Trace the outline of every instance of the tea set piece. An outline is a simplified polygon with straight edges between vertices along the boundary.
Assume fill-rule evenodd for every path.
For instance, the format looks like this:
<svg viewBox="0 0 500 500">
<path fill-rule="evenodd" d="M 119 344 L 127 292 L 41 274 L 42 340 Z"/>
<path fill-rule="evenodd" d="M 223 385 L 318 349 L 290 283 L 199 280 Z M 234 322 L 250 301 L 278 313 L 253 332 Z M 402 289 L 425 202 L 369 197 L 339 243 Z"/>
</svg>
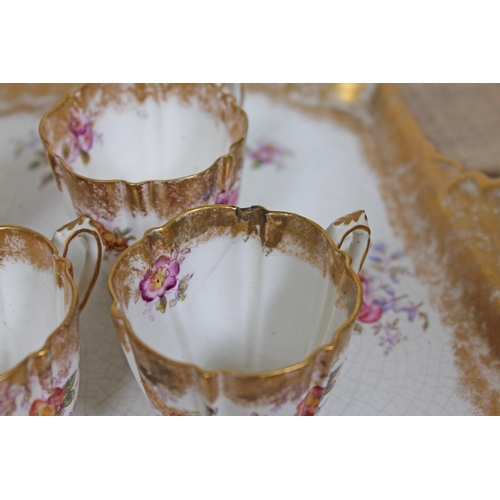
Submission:
<svg viewBox="0 0 500 500">
<path fill-rule="evenodd" d="M 18 226 L 0 226 L 0 415 L 65 415 L 72 414 L 79 386 L 79 333 L 78 318 L 97 277 L 101 260 L 101 246 L 97 229 L 88 217 L 82 217 L 56 231 L 52 242 L 42 235 L 30 229 Z M 79 285 L 80 296 L 73 278 L 71 262 L 65 257 L 70 243 L 77 236 L 85 240 L 86 254 Z"/>
<path fill-rule="evenodd" d="M 198 208 L 182 213 L 160 228 L 152 229 L 117 259 L 108 280 L 113 301 L 111 313 L 130 367 L 158 415 L 315 415 L 335 383 L 340 371 L 353 326 L 361 307 L 362 291 L 357 273 L 370 243 L 370 232 L 364 212 L 360 211 L 335 221 L 327 231 L 308 219 L 292 213 L 268 211 L 258 206 L 244 209 L 220 205 Z M 350 255 L 338 248 L 348 244 Z"/>
<path fill-rule="evenodd" d="M 69 213 L 90 216 L 99 228 L 104 248 L 104 270 L 109 270 L 116 257 L 132 243 L 140 239 L 147 229 L 161 225 L 180 213 L 193 207 L 222 203 L 237 204 L 239 192 L 248 124 L 247 115 L 232 96 L 226 93 L 216 84 L 86 84 L 70 94 L 42 118 L 39 129 L 58 187 L 62 193 Z"/>
</svg>

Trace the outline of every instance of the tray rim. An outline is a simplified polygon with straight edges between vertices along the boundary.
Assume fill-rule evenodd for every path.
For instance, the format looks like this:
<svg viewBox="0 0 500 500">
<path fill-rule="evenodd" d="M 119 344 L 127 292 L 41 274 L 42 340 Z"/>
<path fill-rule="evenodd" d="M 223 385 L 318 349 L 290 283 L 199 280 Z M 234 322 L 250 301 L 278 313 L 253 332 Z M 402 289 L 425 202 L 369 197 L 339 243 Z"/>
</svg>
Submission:
<svg viewBox="0 0 500 500">
<path fill-rule="evenodd" d="M 468 170 L 458 161 L 442 154 L 425 134 L 395 84 L 378 84 L 371 92 L 357 94 L 360 98 L 345 102 L 339 92 L 319 92 L 305 104 L 297 103 L 296 96 L 304 91 L 304 84 L 244 84 L 250 92 L 262 92 L 297 106 L 307 113 L 320 113 L 335 119 L 358 133 L 369 156 L 378 148 L 387 148 L 381 159 L 369 161 L 371 166 L 378 162 L 376 168 L 379 179 L 385 182 L 394 178 L 399 160 L 410 161 L 414 154 L 419 158 L 415 167 L 421 187 L 425 186 L 427 192 L 423 193 L 427 205 L 421 208 L 429 208 L 429 213 L 440 221 L 440 226 L 433 228 L 433 236 L 439 240 L 439 231 L 445 228 L 453 237 L 458 249 L 450 263 L 458 266 L 465 260 L 472 261 L 476 278 L 471 291 L 480 298 L 493 297 L 489 309 L 478 303 L 474 306 L 479 315 L 486 315 L 486 328 L 478 329 L 481 337 L 491 349 L 488 361 L 500 374 L 500 346 L 495 342 L 493 326 L 500 322 L 500 263 L 497 255 L 495 260 L 491 249 L 500 248 L 500 237 L 490 228 L 500 228 L 500 178 L 494 179 L 481 172 Z M 465 368 L 460 375 L 461 387 L 469 400 L 483 413 L 500 414 L 500 391 L 489 386 L 469 355 Z M 0 117 L 21 112 L 39 112 L 47 109 L 47 101 L 55 99 L 59 89 L 50 84 L 27 92 L 15 88 L 11 91 L 5 87 L 17 87 L 17 84 L 0 84 L 0 102 L 9 91 L 11 96 L 7 112 L 0 110 Z M 449 322 L 455 333 L 454 348 L 458 361 L 467 357 L 468 346 L 465 340 L 467 325 L 461 325 L 455 320 Z M 411 258 L 418 261 L 418 253 L 430 249 L 426 244 L 411 247 L 412 229 L 400 228 L 405 236 L 405 244 Z M 476 218 L 460 217 L 454 208 L 458 205 L 467 210 L 474 206 Z M 447 318 L 457 313 L 457 309 L 442 303 L 440 309 Z M 456 282 L 464 286 L 471 284 L 470 277 L 464 273 Z M 387 192 L 394 202 L 398 195 L 393 185 Z M 485 390 L 489 395 L 491 404 L 485 406 L 482 400 Z M 459 234 L 464 232 L 473 236 L 465 241 L 460 241 Z M 403 212 L 399 215 L 403 225 L 408 223 L 408 215 Z M 332 84 L 312 84 L 318 89 L 326 89 Z M 393 143 L 383 142 L 389 135 Z M 399 144 L 399 152 L 393 148 Z M 482 239 L 482 245 L 476 243 Z"/>
</svg>

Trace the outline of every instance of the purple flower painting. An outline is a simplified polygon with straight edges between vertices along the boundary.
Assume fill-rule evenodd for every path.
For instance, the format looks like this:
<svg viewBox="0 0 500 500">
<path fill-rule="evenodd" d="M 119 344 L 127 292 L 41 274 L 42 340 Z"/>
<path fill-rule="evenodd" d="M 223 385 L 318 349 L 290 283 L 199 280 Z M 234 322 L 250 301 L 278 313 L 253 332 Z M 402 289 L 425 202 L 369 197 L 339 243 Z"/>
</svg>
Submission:
<svg viewBox="0 0 500 500">
<path fill-rule="evenodd" d="M 162 256 L 155 261 L 153 266 L 144 276 L 139 285 L 141 295 L 144 301 L 150 302 L 158 298 L 164 297 L 167 291 L 175 287 L 177 283 L 177 277 L 180 271 L 180 266 L 177 260 L 172 260 L 166 256 Z"/>
<path fill-rule="evenodd" d="M 158 312 L 165 313 L 167 307 L 174 307 L 180 301 L 184 301 L 186 297 L 186 291 L 188 287 L 188 283 L 194 274 L 187 274 L 181 278 L 179 276 L 181 269 L 181 265 L 190 250 L 186 248 L 179 251 L 171 251 L 168 255 L 164 254 L 156 258 L 152 266 L 143 276 L 134 294 L 135 303 L 141 298 L 146 304 L 145 314 L 148 313 L 151 320 L 155 320 L 152 311 L 153 305 Z M 169 301 L 167 297 L 171 297 Z"/>
<path fill-rule="evenodd" d="M 284 155 L 290 154 L 288 150 L 280 147 L 271 142 L 262 142 L 255 148 L 249 150 L 247 154 L 252 162 L 252 168 L 257 169 L 265 165 L 272 165 L 279 166 L 279 161 Z"/>
<path fill-rule="evenodd" d="M 239 192 L 240 190 L 238 186 L 234 188 L 220 191 L 216 196 L 215 204 L 223 204 L 235 206 L 237 204 L 239 196 Z"/>
<path fill-rule="evenodd" d="M 83 163 L 86 164 L 90 161 L 90 156 L 89 154 L 94 144 L 95 140 L 101 140 L 101 135 L 94 133 L 92 120 L 90 115 L 83 113 L 74 113 L 70 121 L 69 126 L 71 134 L 67 142 L 64 143 L 62 147 L 62 152 L 63 156 L 68 163 L 74 162 L 76 158 L 80 157 Z"/>
<path fill-rule="evenodd" d="M 402 320 L 404 319 L 410 322 L 420 321 L 422 330 L 426 331 L 429 325 L 427 312 L 422 311 L 423 303 L 415 304 L 406 293 L 401 293 L 401 276 L 414 276 L 400 261 L 404 256 L 403 252 L 389 252 L 385 244 L 374 244 L 371 250 L 371 254 L 360 277 L 363 289 L 363 303 L 355 329 L 359 334 L 363 329 L 363 324 L 370 324 L 374 334 L 378 336 L 380 346 L 384 349 L 384 353 L 388 354 L 403 340 L 408 340 L 402 330 Z"/>
</svg>

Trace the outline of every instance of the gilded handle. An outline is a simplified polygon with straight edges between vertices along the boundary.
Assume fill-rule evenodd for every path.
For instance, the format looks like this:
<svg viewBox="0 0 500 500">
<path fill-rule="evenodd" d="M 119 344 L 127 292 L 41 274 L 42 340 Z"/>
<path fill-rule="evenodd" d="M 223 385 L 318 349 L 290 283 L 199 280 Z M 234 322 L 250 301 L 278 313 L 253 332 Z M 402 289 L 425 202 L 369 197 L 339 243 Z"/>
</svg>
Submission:
<svg viewBox="0 0 500 500">
<path fill-rule="evenodd" d="M 61 256 L 66 257 L 70 243 L 77 236 L 83 239 L 85 250 L 85 261 L 78 285 L 78 295 L 80 299 L 80 312 L 82 311 L 88 299 L 99 273 L 102 254 L 102 249 L 99 234 L 91 219 L 86 216 L 82 216 L 76 220 L 65 225 L 56 231 L 52 239 L 53 243 Z"/>
<path fill-rule="evenodd" d="M 367 216 L 363 210 L 359 210 L 336 220 L 327 228 L 327 232 L 338 247 L 339 249 L 348 240 L 348 236 L 351 236 L 348 252 L 352 259 L 351 266 L 356 273 L 360 272 L 370 246 L 370 236 L 371 232 L 368 223 Z"/>
<path fill-rule="evenodd" d="M 236 103 L 242 107 L 244 94 L 243 93 L 243 85 L 240 83 L 222 83 L 218 84 L 223 91 L 227 93 L 231 94 L 235 97 Z"/>
</svg>

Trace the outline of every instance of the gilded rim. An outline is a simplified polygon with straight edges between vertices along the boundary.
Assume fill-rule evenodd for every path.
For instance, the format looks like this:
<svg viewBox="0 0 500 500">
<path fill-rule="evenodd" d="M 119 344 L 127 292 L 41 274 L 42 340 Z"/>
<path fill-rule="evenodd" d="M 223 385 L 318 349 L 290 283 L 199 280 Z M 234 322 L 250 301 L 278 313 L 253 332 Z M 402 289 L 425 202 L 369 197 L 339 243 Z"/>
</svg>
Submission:
<svg viewBox="0 0 500 500">
<path fill-rule="evenodd" d="M 1 225 L 0 231 L 7 229 L 13 229 L 27 233 L 43 241 L 51 249 L 54 259 L 63 263 L 64 267 L 64 272 L 70 284 L 72 292 L 71 301 L 68 308 L 68 312 L 63 320 L 57 327 L 47 338 L 41 349 L 28 355 L 12 368 L 0 375 L 0 382 L 7 380 L 16 372 L 21 369 L 29 360 L 47 355 L 50 349 L 50 344 L 54 338 L 60 331 L 63 328 L 69 325 L 74 315 L 78 313 L 77 303 L 78 297 L 76 285 L 71 274 L 72 264 L 67 258 L 60 256 L 54 244 L 43 235 L 31 229 L 20 226 L 12 225 Z"/>
<path fill-rule="evenodd" d="M 124 313 L 118 310 L 118 298 L 113 288 L 113 279 L 115 271 L 121 261 L 130 250 L 145 243 L 150 233 L 157 230 L 165 231 L 179 218 L 198 211 L 211 210 L 225 210 L 230 209 L 236 212 L 237 207 L 226 205 L 216 205 L 195 208 L 178 215 L 162 226 L 149 229 L 142 238 L 131 246 L 120 255 L 112 267 L 108 280 L 108 286 L 112 297 L 111 316 L 115 319 L 122 321 L 129 335 L 151 355 L 162 359 L 182 368 L 194 368 L 198 375 L 206 379 L 213 379 L 223 374 L 240 379 L 269 378 L 302 369 L 314 361 L 321 352 L 327 352 L 335 350 L 340 334 L 351 327 L 358 317 L 362 304 L 362 288 L 360 279 L 351 267 L 351 256 L 346 252 L 338 248 L 326 231 L 312 220 L 294 213 L 279 211 L 266 211 L 267 213 L 276 214 L 301 218 L 317 229 L 327 238 L 334 250 L 343 255 L 346 263 L 346 272 L 353 280 L 358 293 L 356 303 L 353 311 L 346 321 L 334 332 L 332 343 L 316 348 L 304 361 L 279 369 L 255 373 L 224 369 L 210 371 L 203 369 L 197 365 L 173 360 L 159 353 L 137 337 Z"/>
<path fill-rule="evenodd" d="M 186 180 L 200 175 L 209 171 L 214 168 L 221 158 L 232 157 L 232 152 L 219 157 L 207 168 L 199 172 L 182 177 L 167 179 L 150 179 L 139 182 L 130 182 L 124 179 L 96 179 L 84 176 L 76 172 L 69 167 L 63 157 L 58 154 L 54 151 L 52 143 L 48 140 L 44 132 L 43 128 L 48 119 L 60 109 L 71 103 L 77 93 L 88 87 L 91 87 L 97 84 L 87 84 L 81 85 L 71 92 L 66 95 L 59 103 L 51 108 L 42 118 L 39 125 L 39 134 L 45 146 L 49 156 L 57 157 L 60 161 L 62 165 L 69 174 L 81 180 L 102 184 L 112 184 L 123 183 L 129 186 L 140 186 L 145 184 L 169 181 L 177 181 Z M 235 97 L 231 94 L 224 91 L 217 84 L 205 84 L 215 88 L 224 96 L 228 96 L 232 102 L 232 106 L 241 112 L 245 123 L 244 124 L 243 136 L 235 142 L 231 143 L 229 150 L 232 150 L 245 141 L 248 130 L 248 116 L 242 107 L 238 105 Z"/>
</svg>

